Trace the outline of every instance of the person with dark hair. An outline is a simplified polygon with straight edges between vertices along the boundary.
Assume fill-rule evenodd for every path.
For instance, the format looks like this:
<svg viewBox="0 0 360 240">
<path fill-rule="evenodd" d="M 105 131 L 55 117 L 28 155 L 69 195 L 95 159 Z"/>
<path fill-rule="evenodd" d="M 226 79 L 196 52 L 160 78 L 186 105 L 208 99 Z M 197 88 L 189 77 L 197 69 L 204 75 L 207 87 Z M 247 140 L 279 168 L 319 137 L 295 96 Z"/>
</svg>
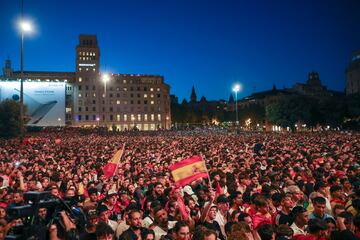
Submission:
<svg viewBox="0 0 360 240">
<path fill-rule="evenodd" d="M 308 213 L 305 208 L 304 208 L 300 206 L 297 206 L 293 208 L 290 215 L 292 216 L 293 220 L 293 222 L 290 227 L 291 227 L 294 232 L 294 235 L 302 235 L 306 234 L 306 227 L 308 220 Z"/>
<path fill-rule="evenodd" d="M 155 239 L 155 235 L 154 231 L 150 229 L 144 228 L 144 229 L 141 234 L 141 239 L 144 240 L 153 240 Z"/>
<path fill-rule="evenodd" d="M 158 240 L 163 236 L 168 234 L 169 229 L 173 228 L 176 222 L 170 221 L 168 221 L 168 214 L 165 209 L 161 208 L 157 208 L 154 210 L 155 214 L 155 221 L 154 221 L 156 225 L 153 229 L 155 234 L 155 239 Z"/>
<path fill-rule="evenodd" d="M 174 240 L 190 240 L 190 232 L 188 224 L 183 221 L 179 221 L 175 224 L 174 229 L 174 236 L 175 236 Z"/>
<path fill-rule="evenodd" d="M 285 224 L 289 225 L 290 224 L 292 220 L 290 214 L 291 210 L 293 206 L 292 197 L 292 195 L 288 193 L 288 194 L 282 196 L 281 203 L 281 211 L 279 211 L 276 215 L 275 220 L 275 224 L 278 225 Z"/>
<path fill-rule="evenodd" d="M 346 199 L 344 193 L 342 189 L 342 186 L 338 185 L 332 185 L 330 189 L 331 199 L 330 203 L 332 208 L 337 204 L 344 206 L 346 205 Z"/>
<path fill-rule="evenodd" d="M 233 211 L 243 211 L 242 204 L 242 193 L 238 191 L 231 193 L 230 197 L 230 205 L 229 214 L 232 214 Z"/>
<path fill-rule="evenodd" d="M 253 224 L 251 216 L 248 214 L 243 212 L 239 214 L 238 219 L 239 222 L 245 222 L 249 227 L 252 232 L 253 228 Z"/>
<path fill-rule="evenodd" d="M 273 240 L 275 238 L 275 234 L 273 230 L 273 228 L 271 224 L 262 224 L 257 230 L 257 232 L 261 240 Z"/>
<path fill-rule="evenodd" d="M 277 240 L 281 240 L 292 239 L 294 232 L 287 224 L 280 224 L 276 229 L 275 233 L 276 231 L 275 239 Z"/>
<path fill-rule="evenodd" d="M 113 238 L 114 232 L 112 228 L 107 224 L 104 222 L 99 222 L 96 227 L 96 239 L 99 240 L 112 240 Z"/>
<path fill-rule="evenodd" d="M 140 211 L 136 210 L 132 210 L 128 215 L 128 221 L 130 226 L 127 230 L 123 232 L 119 238 L 119 240 L 136 240 L 140 238 L 141 238 L 141 234 L 143 230 L 142 225 L 142 219 Z"/>
<path fill-rule="evenodd" d="M 312 211 L 309 215 L 309 219 L 313 219 L 317 218 L 321 220 L 325 220 L 327 218 L 334 218 L 330 215 L 325 213 L 326 201 L 327 200 L 323 197 L 322 197 L 318 196 L 320 197 L 315 197 L 312 201 L 314 208 L 313 213 Z"/>
</svg>

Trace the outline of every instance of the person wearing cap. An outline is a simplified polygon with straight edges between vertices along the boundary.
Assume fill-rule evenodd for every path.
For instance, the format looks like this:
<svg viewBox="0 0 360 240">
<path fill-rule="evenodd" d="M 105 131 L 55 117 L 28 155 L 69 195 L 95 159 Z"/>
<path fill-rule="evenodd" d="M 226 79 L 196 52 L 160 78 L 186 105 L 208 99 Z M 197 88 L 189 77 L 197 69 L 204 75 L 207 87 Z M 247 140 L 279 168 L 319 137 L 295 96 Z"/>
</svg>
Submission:
<svg viewBox="0 0 360 240">
<path fill-rule="evenodd" d="M 118 195 L 116 191 L 112 189 L 110 189 L 107 193 L 105 200 L 102 204 L 105 205 L 110 212 L 110 218 L 116 221 L 118 220 L 118 217 L 116 216 L 120 215 L 121 211 L 118 201 L 117 202 Z"/>
<path fill-rule="evenodd" d="M 222 194 L 217 197 L 216 201 L 218 209 L 215 220 L 219 225 L 223 236 L 226 236 L 225 229 L 225 225 L 230 217 L 229 210 L 229 200 L 226 196 L 225 194 Z"/>
<path fill-rule="evenodd" d="M 215 206 L 217 205 L 211 203 L 211 205 L 206 216 L 205 221 L 201 224 L 204 226 L 208 229 L 215 231 L 217 235 L 218 239 L 224 240 L 226 239 L 224 234 L 223 234 L 220 226 L 218 222 L 215 220 L 218 212 L 218 206 Z"/>
<path fill-rule="evenodd" d="M 97 211 L 99 222 L 104 222 L 110 226 L 113 230 L 115 232 L 117 228 L 118 224 L 117 222 L 109 219 L 109 217 L 111 213 L 105 205 L 100 205 L 97 207 Z"/>
<path fill-rule="evenodd" d="M 300 206 L 297 206 L 293 208 L 290 215 L 293 217 L 293 222 L 290 227 L 291 227 L 294 232 L 294 236 L 297 235 L 305 235 L 306 233 L 306 228 L 308 220 L 308 215 L 309 215 L 306 209 Z"/>
<path fill-rule="evenodd" d="M 95 239 L 96 237 L 96 226 L 98 222 L 98 219 L 97 214 L 95 209 L 92 209 L 86 212 L 87 221 L 84 230 L 80 235 L 80 239 Z"/>
</svg>

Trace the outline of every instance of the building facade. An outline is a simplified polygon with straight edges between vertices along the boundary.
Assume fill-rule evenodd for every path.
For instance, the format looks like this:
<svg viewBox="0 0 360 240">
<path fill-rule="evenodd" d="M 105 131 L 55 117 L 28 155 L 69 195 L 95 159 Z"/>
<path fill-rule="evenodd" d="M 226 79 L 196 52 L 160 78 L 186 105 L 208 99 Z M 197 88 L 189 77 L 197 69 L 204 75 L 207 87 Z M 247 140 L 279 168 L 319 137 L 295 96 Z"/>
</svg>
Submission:
<svg viewBox="0 0 360 240">
<path fill-rule="evenodd" d="M 346 71 L 346 94 L 349 95 L 360 93 L 360 49 L 356 51 L 354 51 L 352 56 L 351 61 Z"/>
<path fill-rule="evenodd" d="M 157 75 L 129 74 L 108 74 L 105 82 L 104 74 L 100 74 L 100 50 L 97 41 L 96 35 L 80 35 L 79 39 L 79 43 L 76 48 L 76 72 L 24 72 L 25 81 L 62 81 L 66 82 L 66 124 L 69 125 L 83 127 L 92 127 L 101 126 L 121 131 L 133 129 L 146 130 L 169 129 L 171 125 L 170 100 L 170 86 L 164 83 L 164 77 Z M 3 71 L 2 80 L 15 80 L 20 79 L 20 71 L 13 72 L 11 68 L 11 61 L 7 59 Z"/>
</svg>

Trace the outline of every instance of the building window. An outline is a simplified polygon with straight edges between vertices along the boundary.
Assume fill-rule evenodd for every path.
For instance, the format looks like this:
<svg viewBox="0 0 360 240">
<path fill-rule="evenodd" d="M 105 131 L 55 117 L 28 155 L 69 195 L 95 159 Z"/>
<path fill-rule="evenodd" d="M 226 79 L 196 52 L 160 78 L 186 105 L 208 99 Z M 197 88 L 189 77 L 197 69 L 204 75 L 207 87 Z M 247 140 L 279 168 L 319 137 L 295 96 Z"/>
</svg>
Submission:
<svg viewBox="0 0 360 240">
<path fill-rule="evenodd" d="M 144 114 L 144 120 L 147 121 L 148 119 L 148 115 L 146 114 Z"/>
<path fill-rule="evenodd" d="M 87 115 L 85 115 L 85 120 L 89 120 L 89 116 Z"/>
<path fill-rule="evenodd" d="M 78 96 L 80 99 L 82 96 L 80 92 Z"/>
<path fill-rule="evenodd" d="M 157 88 L 158 93 L 160 90 L 160 88 Z"/>
<path fill-rule="evenodd" d="M 85 111 L 87 112 L 88 111 L 88 107 L 85 107 Z"/>
<path fill-rule="evenodd" d="M 80 115 L 78 115 L 78 120 L 81 121 L 82 120 L 82 116 Z"/>
<path fill-rule="evenodd" d="M 92 103 L 95 104 L 96 104 L 96 100 L 92 100 Z"/>
<path fill-rule="evenodd" d="M 82 69 L 83 68 L 79 67 L 79 71 L 82 71 Z"/>
<path fill-rule="evenodd" d="M 144 91 L 147 91 L 147 87 L 144 87 Z"/>
<path fill-rule="evenodd" d="M 80 107 L 79 106 L 78 111 L 81 112 L 82 108 Z"/>
<path fill-rule="evenodd" d="M 112 92 L 111 94 L 110 92 L 110 98 L 114 97 L 113 96 Z"/>
<path fill-rule="evenodd" d="M 144 94 L 144 98 L 147 98 L 147 94 Z"/>
<path fill-rule="evenodd" d="M 94 85 L 93 84 L 92 90 L 96 91 L 94 90 L 96 90 L 96 86 Z"/>
<path fill-rule="evenodd" d="M 113 115 L 110 115 L 110 121 L 113 121 Z"/>
<path fill-rule="evenodd" d="M 124 79 L 123 82 L 125 84 L 128 82 Z"/>
<path fill-rule="evenodd" d="M 80 91 L 82 90 L 82 86 L 80 84 L 78 87 L 79 92 Z"/>
<path fill-rule="evenodd" d="M 154 114 L 151 114 L 151 121 L 154 121 L 155 117 L 154 119 Z"/>
<path fill-rule="evenodd" d="M 140 87 L 137 87 L 137 91 L 140 91 Z"/>
<path fill-rule="evenodd" d="M 113 107 L 111 107 L 109 108 L 110 112 L 113 112 Z"/>
<path fill-rule="evenodd" d="M 158 114 L 158 121 L 161 121 L 161 114 Z"/>
<path fill-rule="evenodd" d="M 139 99 L 141 97 L 140 93 L 138 93 L 137 96 Z"/>
<path fill-rule="evenodd" d="M 93 93 L 93 97 L 96 97 L 96 93 Z"/>
<path fill-rule="evenodd" d="M 137 104 L 141 104 L 141 101 L 139 100 L 138 99 Z"/>
<path fill-rule="evenodd" d="M 151 101 L 152 106 L 154 103 L 154 101 Z"/>
<path fill-rule="evenodd" d="M 140 121 L 141 121 L 141 114 L 138 114 L 137 116 L 137 120 Z"/>
<path fill-rule="evenodd" d="M 87 84 L 85 87 L 86 90 L 89 90 L 89 86 Z"/>
<path fill-rule="evenodd" d="M 120 93 L 118 93 L 115 95 L 119 98 L 120 97 Z"/>
<path fill-rule="evenodd" d="M 94 107 L 93 106 L 92 111 L 96 111 L 96 107 Z"/>
<path fill-rule="evenodd" d="M 127 121 L 127 114 L 124 114 L 124 121 Z"/>
<path fill-rule="evenodd" d="M 130 104 L 133 104 L 134 103 L 132 99 L 130 102 Z"/>
<path fill-rule="evenodd" d="M 79 100 L 79 105 L 82 105 L 82 100 Z"/>
<path fill-rule="evenodd" d="M 93 119 L 91 120 L 95 121 L 96 119 L 96 115 L 93 115 Z"/>
<path fill-rule="evenodd" d="M 127 88 L 125 87 L 122 89 L 125 91 L 127 91 Z"/>
<path fill-rule="evenodd" d="M 144 102 L 145 106 L 148 102 L 146 99 Z"/>
<path fill-rule="evenodd" d="M 159 94 L 157 94 L 157 96 L 159 99 L 161 95 Z"/>
<path fill-rule="evenodd" d="M 154 94 L 150 94 L 152 95 L 149 97 L 154 98 Z"/>
<path fill-rule="evenodd" d="M 130 96 L 132 99 L 134 97 L 133 93 L 131 93 Z"/>
<path fill-rule="evenodd" d="M 120 114 L 117 114 L 116 119 L 117 117 L 117 121 L 120 121 Z"/>
<path fill-rule="evenodd" d="M 117 100 L 116 103 L 118 106 L 120 104 L 120 100 Z"/>
<path fill-rule="evenodd" d="M 150 88 L 150 91 L 153 92 L 155 90 L 152 88 Z"/>
</svg>

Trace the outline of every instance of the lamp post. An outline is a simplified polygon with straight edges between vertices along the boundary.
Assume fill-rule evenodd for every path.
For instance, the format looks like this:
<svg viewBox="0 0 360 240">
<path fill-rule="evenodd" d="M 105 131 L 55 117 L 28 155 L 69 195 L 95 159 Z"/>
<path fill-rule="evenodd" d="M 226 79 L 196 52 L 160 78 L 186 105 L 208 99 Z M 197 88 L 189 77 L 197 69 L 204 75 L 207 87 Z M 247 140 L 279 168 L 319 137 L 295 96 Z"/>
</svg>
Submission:
<svg viewBox="0 0 360 240">
<path fill-rule="evenodd" d="M 24 36 L 25 32 L 30 32 L 32 31 L 32 27 L 30 23 L 27 21 L 21 20 L 20 24 L 19 24 L 21 32 L 21 61 L 20 68 L 21 72 L 20 79 L 20 127 L 20 132 L 21 140 L 24 136 L 24 112 L 23 93 L 23 88 L 24 72 L 23 68 L 24 56 Z"/>
<path fill-rule="evenodd" d="M 235 84 L 233 88 L 233 90 L 235 93 L 235 101 L 236 117 L 236 125 L 238 125 L 238 113 L 237 94 L 240 90 L 241 88 L 240 84 Z"/>
<path fill-rule="evenodd" d="M 104 90 L 103 99 L 104 97 L 103 101 L 104 105 L 103 103 L 103 119 L 105 122 L 105 112 L 104 108 L 106 105 L 106 85 L 107 83 L 110 79 L 109 74 L 105 73 L 102 76 L 102 80 L 104 83 Z"/>
</svg>

